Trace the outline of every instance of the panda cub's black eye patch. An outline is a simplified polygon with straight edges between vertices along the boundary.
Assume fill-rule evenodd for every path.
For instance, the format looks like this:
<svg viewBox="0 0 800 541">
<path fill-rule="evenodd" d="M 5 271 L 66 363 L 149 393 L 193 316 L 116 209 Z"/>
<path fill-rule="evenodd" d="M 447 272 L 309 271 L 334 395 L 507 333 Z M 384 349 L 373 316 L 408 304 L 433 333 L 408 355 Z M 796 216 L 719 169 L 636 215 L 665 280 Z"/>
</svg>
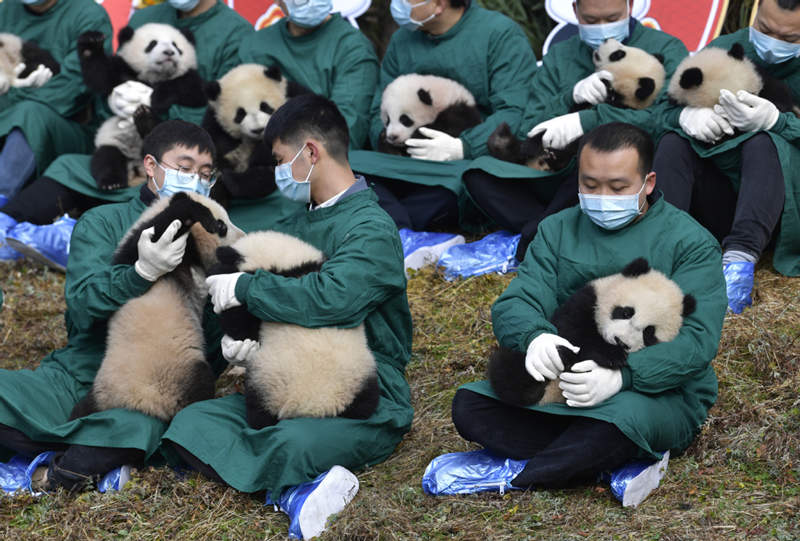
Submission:
<svg viewBox="0 0 800 541">
<path fill-rule="evenodd" d="M 632 307 L 615 306 L 611 314 L 611 319 L 631 319 L 635 313 L 635 309 Z"/>
<path fill-rule="evenodd" d="M 274 112 L 274 108 L 273 108 L 266 102 L 261 102 L 260 106 L 260 110 L 265 113 L 267 114 L 271 114 Z"/>
<path fill-rule="evenodd" d="M 242 122 L 246 116 L 246 111 L 241 107 L 239 107 L 236 112 L 236 114 L 233 120 L 237 124 Z"/>
<path fill-rule="evenodd" d="M 643 332 L 643 342 L 645 346 L 651 346 L 659 343 L 659 341 L 655 334 L 655 327 L 651 325 L 645 328 Z"/>
<path fill-rule="evenodd" d="M 619 61 L 626 57 L 626 52 L 623 50 L 617 50 L 610 55 L 609 58 L 612 61 Z"/>
<path fill-rule="evenodd" d="M 151 40 L 145 49 L 145 53 L 150 53 L 157 44 L 157 41 L 155 40 Z"/>
<path fill-rule="evenodd" d="M 172 44 L 174 47 L 178 52 L 178 54 L 182 56 L 183 54 L 183 52 L 181 48 L 173 41 Z"/>
<path fill-rule="evenodd" d="M 404 114 L 399 117 L 400 124 L 401 122 L 401 124 L 406 127 L 410 127 L 414 125 L 413 120 L 409 117 Z"/>
</svg>

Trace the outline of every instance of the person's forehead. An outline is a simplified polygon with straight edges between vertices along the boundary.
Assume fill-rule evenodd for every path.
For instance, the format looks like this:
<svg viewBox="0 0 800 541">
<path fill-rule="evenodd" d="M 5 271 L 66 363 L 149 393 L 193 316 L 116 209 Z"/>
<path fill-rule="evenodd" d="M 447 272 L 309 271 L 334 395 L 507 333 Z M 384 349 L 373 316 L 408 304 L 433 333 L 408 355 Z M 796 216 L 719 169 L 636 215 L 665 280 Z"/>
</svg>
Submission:
<svg viewBox="0 0 800 541">
<path fill-rule="evenodd" d="M 201 152 L 198 147 L 193 147 L 191 148 L 180 145 L 176 145 L 168 151 L 164 153 L 164 158 L 173 160 L 174 161 L 192 161 L 200 166 L 212 164 L 213 160 L 211 153 L 207 152 Z"/>
<path fill-rule="evenodd" d="M 599 150 L 587 144 L 582 150 L 580 158 L 580 165 L 586 167 L 592 166 L 597 167 L 602 167 L 608 169 L 618 169 L 623 170 L 631 168 L 638 168 L 639 160 L 639 155 L 637 150 L 632 147 L 625 147 L 609 151 Z"/>
</svg>

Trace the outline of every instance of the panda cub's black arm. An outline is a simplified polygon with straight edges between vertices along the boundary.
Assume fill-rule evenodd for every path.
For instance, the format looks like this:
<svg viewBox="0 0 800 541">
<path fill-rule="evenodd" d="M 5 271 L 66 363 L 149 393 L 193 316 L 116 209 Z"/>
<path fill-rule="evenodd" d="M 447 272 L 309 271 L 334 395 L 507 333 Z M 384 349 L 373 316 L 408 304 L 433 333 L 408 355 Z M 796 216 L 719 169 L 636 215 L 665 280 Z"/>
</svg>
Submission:
<svg viewBox="0 0 800 541">
<path fill-rule="evenodd" d="M 104 96 L 110 95 L 116 86 L 126 81 L 136 79 L 136 73 L 125 61 L 118 57 L 106 55 L 104 48 L 105 35 L 97 31 L 86 31 L 78 37 L 78 53 L 81 69 L 85 84 L 92 91 Z"/>
<path fill-rule="evenodd" d="M 151 96 L 151 108 L 156 116 L 163 117 L 172 105 L 179 105 L 189 107 L 203 107 L 207 105 L 207 99 L 203 91 L 204 83 L 197 70 L 191 69 L 180 77 L 154 85 L 153 92 Z"/>
<path fill-rule="evenodd" d="M 60 74 L 61 69 L 60 64 L 48 51 L 29 41 L 24 41 L 22 47 L 22 59 L 26 66 L 25 70 L 17 77 L 23 78 L 33 72 L 39 65 L 43 65 L 51 70 L 54 75 Z"/>
</svg>

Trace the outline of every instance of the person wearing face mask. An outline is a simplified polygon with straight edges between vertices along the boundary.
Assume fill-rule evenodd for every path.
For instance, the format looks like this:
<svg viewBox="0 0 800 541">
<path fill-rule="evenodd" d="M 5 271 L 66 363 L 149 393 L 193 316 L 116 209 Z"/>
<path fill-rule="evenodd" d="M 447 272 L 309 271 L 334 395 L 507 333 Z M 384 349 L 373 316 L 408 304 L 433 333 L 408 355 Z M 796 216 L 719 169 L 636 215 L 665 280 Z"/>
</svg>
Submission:
<svg viewBox="0 0 800 541">
<path fill-rule="evenodd" d="M 28 245 L 32 250 L 46 252 L 40 260 L 65 261 L 67 256 L 65 251 L 74 220 L 67 218 L 54 221 L 66 213 L 79 214 L 95 206 L 109 202 L 122 202 L 136 196 L 139 186 L 125 187 L 113 190 L 100 190 L 91 174 L 91 154 L 65 154 L 61 155 L 44 171 L 43 175 L 30 183 L 4 206 L 0 203 L 0 239 L 7 236 Z M 219 0 L 170 0 L 135 12 L 128 24 L 135 29 L 147 23 L 158 22 L 189 30 L 195 35 L 198 70 L 204 80 L 217 79 L 239 63 L 238 48 L 242 39 L 253 32 L 252 26 L 242 17 Z M 118 86 L 115 92 L 125 101 L 127 110 L 135 110 L 138 105 L 148 105 L 149 93 L 138 92 L 136 87 L 145 86 L 137 82 L 129 81 Z M 178 118 L 200 124 L 206 108 L 173 105 L 168 112 L 168 118 Z M 18 259 L 23 255 L 0 240 L 0 261 Z M 98 102 L 95 109 L 99 116 L 97 126 L 112 113 L 106 104 Z M 91 141 L 85 152 L 91 152 Z M 64 268 L 60 263 L 53 268 Z"/>
<path fill-rule="evenodd" d="M 547 147 L 562 148 L 596 126 L 610 121 L 622 121 L 636 125 L 655 135 L 653 119 L 656 111 L 666 103 L 666 90 L 671 76 L 678 64 L 688 53 L 681 41 L 665 33 L 642 25 L 630 15 L 632 0 L 576 0 L 572 5 L 579 23 L 577 34 L 552 46 L 544 57 L 542 65 L 533 80 L 523 118 L 516 135 L 521 138 L 544 131 L 543 139 Z M 540 171 L 492 158 L 482 158 L 468 167 L 463 177 L 465 188 L 477 206 L 502 228 L 522 235 L 516 253 L 516 259 L 521 261 L 543 218 L 577 202 L 575 194 L 577 166 L 574 162 L 560 171 Z M 666 78 L 661 97 L 647 110 L 622 109 L 606 104 L 607 90 L 603 80 L 612 77 L 609 72 L 596 72 L 592 57 L 594 50 L 607 38 L 663 56 Z M 587 108 L 578 112 L 569 112 L 579 106 Z"/>
<path fill-rule="evenodd" d="M 210 478 L 245 492 L 267 491 L 268 500 L 290 515 L 290 536 L 307 539 L 320 533 L 329 515 L 337 512 L 356 494 L 358 479 L 348 471 L 386 460 L 411 426 L 413 415 L 408 384 L 403 371 L 410 358 L 412 333 L 400 239 L 392 219 L 379 207 L 376 195 L 363 178 L 355 176 L 348 162 L 348 131 L 346 121 L 333 102 L 321 96 L 309 94 L 292 98 L 272 115 L 265 132 L 264 140 L 276 160 L 276 183 L 281 194 L 305 205 L 297 213 L 277 222 L 273 229 L 301 238 L 323 252 L 327 259 L 320 270 L 297 278 L 261 271 L 210 276 L 207 281 L 215 312 L 242 305 L 257 318 L 309 327 L 351 327 L 363 323 L 377 366 L 381 396 L 376 412 L 364 421 L 342 417 L 286 419 L 257 431 L 248 427 L 243 395 L 236 394 L 192 404 L 178 413 L 162 438 L 163 449 L 173 449 L 194 468 Z M 254 349 L 251 343 L 222 337 L 223 354 L 232 362 L 245 362 Z"/>
<path fill-rule="evenodd" d="M 800 276 L 800 121 L 792 112 L 780 113 L 771 102 L 743 91 L 734 94 L 724 89 L 715 108 L 674 107 L 667 111 L 662 122 L 668 131 L 660 141 L 656 154 L 655 165 L 666 200 L 691 213 L 722 243 L 724 271 L 728 287 L 729 309 L 738 314 L 752 303 L 755 265 L 766 247 L 774 240 L 773 267 L 786 276 Z M 800 100 L 800 2 L 796 0 L 761 0 L 752 26 L 715 39 L 708 46 L 728 49 L 734 42 L 742 45 L 748 58 L 770 75 L 786 82 L 796 103 Z"/>
<path fill-rule="evenodd" d="M 557 380 L 566 402 L 519 408 L 498 401 L 487 380 L 467 384 L 457 389 L 452 406 L 453 422 L 461 437 L 484 446 L 494 457 L 480 468 L 467 468 L 478 458 L 472 453 L 455 454 L 439 473 L 457 475 L 470 490 L 565 487 L 596 482 L 599 472 L 620 467 L 635 458 L 656 457 L 669 449 L 672 456 L 684 451 L 698 433 L 717 394 L 717 379 L 711 363 L 718 348 L 726 304 L 719 246 L 710 234 L 686 214 L 669 204 L 655 188 L 656 176 L 652 171 L 653 143 L 648 134 L 631 124 L 609 122 L 584 136 L 579 153 L 578 195 L 581 203 L 544 219 L 515 278 L 492 306 L 493 331 L 501 344 L 527 353 L 525 365 L 533 378 Z M 678 336 L 672 341 L 651 346 L 630 354 L 623 369 L 605 369 L 589 360 L 576 364 L 571 372 L 564 372 L 556 347 L 575 347 L 560 336 L 549 321 L 559 304 L 593 279 L 616 273 L 639 256 L 677 283 L 684 293 L 696 296 L 697 311 L 686 318 Z M 523 461 L 522 468 L 511 470 L 502 466 L 506 458 Z"/>
<path fill-rule="evenodd" d="M 381 205 L 394 219 L 405 241 L 421 235 L 414 234 L 435 227 L 455 226 L 460 219 L 462 226 L 475 228 L 475 213 L 459 213 L 459 203 L 465 203 L 461 173 L 468 160 L 487 154 L 487 138 L 501 122 L 505 122 L 517 129 L 536 64 L 529 42 L 517 24 L 498 12 L 482 9 L 472 0 L 391 0 L 391 14 L 400 28 L 393 34 L 381 64 L 379 81 L 371 102 L 369 136 L 372 148 L 377 148 L 380 133 L 384 127 L 380 112 L 381 97 L 386 86 L 401 74 L 416 73 L 442 76 L 459 82 L 471 92 L 484 119 L 482 123 L 461 133 L 459 137 L 452 137 L 442 132 L 428 131 L 429 139 L 413 138 L 407 143 L 412 146 L 411 157 L 394 156 L 371 151 L 355 151 L 351 153 L 351 162 L 355 171 L 363 173 L 374 186 Z M 438 244 L 441 248 L 456 236 L 445 234 Z M 469 205 L 463 205 L 462 211 L 469 209 Z"/>
<path fill-rule="evenodd" d="M 100 206 L 85 213 L 75 226 L 70 245 L 71 256 L 66 271 L 65 286 L 67 345 L 45 357 L 35 370 L 0 370 L 0 451 L 22 455 L 31 461 L 31 490 L 53 490 L 59 487 L 74 491 L 90 488 L 106 473 L 124 465 L 141 463 L 156 451 L 167 423 L 142 413 L 116 408 L 67 422 L 73 407 L 89 390 L 105 352 L 108 321 L 123 304 L 144 294 L 158 278 L 174 269 L 183 258 L 188 235 L 174 237 L 181 223 L 176 219 L 158 240 L 152 240 L 153 228 L 144 229 L 138 241 L 138 260 L 132 265 L 111 265 L 113 255 L 123 237 L 145 209 L 160 197 L 177 190 L 207 191 L 202 185 L 203 178 L 212 178 L 215 150 L 210 136 L 196 124 L 173 119 L 157 125 L 143 141 L 143 166 L 151 180 L 141 186 L 136 197 L 127 202 Z M 206 339 L 206 358 L 218 375 L 227 366 L 220 349 L 221 335 L 217 319 L 209 303 L 202 318 Z"/>
</svg>

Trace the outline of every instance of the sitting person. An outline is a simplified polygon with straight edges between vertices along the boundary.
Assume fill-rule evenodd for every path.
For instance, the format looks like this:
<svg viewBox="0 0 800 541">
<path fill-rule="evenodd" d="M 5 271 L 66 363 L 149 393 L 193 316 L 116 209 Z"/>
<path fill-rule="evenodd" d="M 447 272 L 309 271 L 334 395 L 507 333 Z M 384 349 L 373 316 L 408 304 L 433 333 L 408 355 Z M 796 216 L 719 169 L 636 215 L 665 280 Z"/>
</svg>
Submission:
<svg viewBox="0 0 800 541">
<path fill-rule="evenodd" d="M 157 450 L 166 422 L 133 410 L 114 408 L 68 421 L 74 406 L 89 391 L 105 353 L 109 319 L 124 303 L 147 292 L 157 278 L 175 268 L 183 258 L 187 236 L 173 238 L 180 224 L 176 219 L 157 242 L 145 237 L 147 230 L 142 233 L 139 243 L 139 258 L 135 265 L 112 265 L 112 257 L 121 239 L 146 208 L 159 197 L 159 192 L 186 189 L 167 182 L 167 172 L 176 168 L 198 174 L 213 167 L 215 150 L 209 135 L 199 126 L 179 120 L 171 120 L 158 125 L 143 141 L 143 164 L 148 176 L 148 182 L 141 186 L 139 196 L 125 203 L 101 206 L 87 212 L 76 224 L 70 245 L 75 256 L 67 267 L 65 286 L 67 345 L 44 358 L 35 370 L 0 370 L 0 447 L 32 459 L 42 454 L 37 461 L 42 463 L 33 476 L 33 490 L 50 490 L 59 487 L 74 490 L 93 485 L 104 474 L 122 465 L 140 463 Z M 221 336 L 217 319 L 207 303 L 203 323 L 207 345 L 206 358 L 218 374 L 227 366 L 218 349 Z"/>
<path fill-rule="evenodd" d="M 791 112 L 780 113 L 771 102 L 743 91 L 735 94 L 726 91 L 715 108 L 671 108 L 663 124 L 672 131 L 664 135 L 657 148 L 654 165 L 667 201 L 695 216 L 722 244 L 724 270 L 730 309 L 738 314 L 751 304 L 755 264 L 774 236 L 776 241 L 773 262 L 775 269 L 788 276 L 800 276 L 800 202 L 798 198 L 800 146 L 800 120 Z M 785 81 L 791 90 L 794 103 L 800 102 L 800 0 L 764 0 L 759 3 L 753 26 L 715 39 L 708 46 L 728 50 L 734 42 L 742 45 L 746 57 L 771 76 Z"/>
<path fill-rule="evenodd" d="M 518 274 L 492 306 L 493 329 L 500 345 L 526 353 L 525 368 L 536 380 L 557 380 L 566 403 L 553 403 L 523 408 L 500 402 L 487 380 L 466 384 L 457 390 L 452 405 L 453 423 L 461 436 L 484 447 L 495 456 L 527 461 L 515 476 L 499 466 L 489 469 L 488 477 L 463 480 L 477 491 L 488 485 L 506 488 L 564 487 L 595 481 L 599 474 L 641 456 L 656 457 L 669 449 L 673 457 L 686 449 L 699 431 L 717 395 L 717 379 L 711 363 L 717 351 L 726 308 L 719 247 L 711 235 L 686 214 L 667 203 L 655 189 L 656 175 L 652 171 L 653 143 L 647 134 L 635 126 L 611 122 L 588 133 L 580 144 L 578 185 L 580 204 L 544 219 Z M 687 317 L 676 339 L 647 347 L 628 356 L 627 365 L 620 369 L 602 368 L 592 361 L 581 361 L 573 371 L 564 371 L 556 346 L 575 347 L 559 335 L 549 319 L 564 300 L 595 278 L 620 272 L 629 262 L 640 257 L 678 284 L 684 293 L 696 297 L 696 311 Z M 611 197 L 618 212 L 606 213 L 597 211 Z M 467 467 L 475 453 L 463 453 L 463 460 L 447 463 Z"/>
<path fill-rule="evenodd" d="M 90 166 L 91 154 L 65 154 L 58 157 L 45 171 L 43 176 L 30 183 L 26 188 L 4 206 L 0 207 L 0 228 L 7 224 L 6 235 L 26 246 L 25 254 L 53 268 L 63 271 L 68 257 L 69 236 L 75 221 L 68 216 L 53 223 L 55 219 L 66 213 L 77 215 L 92 207 L 105 203 L 126 201 L 137 194 L 139 186 L 101 190 L 92 176 Z M 206 80 L 219 78 L 238 63 L 238 46 L 243 37 L 254 31 L 244 18 L 218 0 L 198 0 L 192 3 L 172 1 L 135 11 L 128 25 L 135 29 L 147 23 L 158 22 L 189 30 L 194 33 L 198 68 L 201 77 Z M 168 112 L 168 118 L 178 118 L 200 124 L 206 108 L 173 105 Z M 0 259 L 14 259 L 20 257 L 18 253 L 7 249 L 0 253 Z M 135 110 L 142 95 L 133 94 L 127 105 L 130 110 Z"/>
<path fill-rule="evenodd" d="M 165 449 L 173 448 L 185 461 L 209 477 L 246 492 L 267 491 L 269 498 L 292 517 L 291 534 L 309 539 L 323 529 L 327 516 L 350 500 L 357 486 L 356 478 L 342 471 L 385 461 L 410 427 L 413 415 L 404 369 L 411 352 L 412 327 L 402 263 L 402 247 L 393 221 L 377 204 L 377 197 L 362 177 L 355 177 L 347 161 L 348 133 L 346 121 L 330 99 L 308 93 L 289 100 L 270 117 L 264 137 L 276 160 L 276 183 L 281 193 L 304 202 L 309 206 L 271 227 L 304 240 L 327 255 L 321 269 L 296 278 L 267 272 L 219 274 L 207 279 L 216 312 L 242 305 L 259 320 L 289 323 L 306 327 L 353 327 L 364 323 L 369 346 L 377 363 L 380 397 L 376 411 L 367 419 L 341 417 L 284 419 L 258 430 L 248 427 L 245 399 L 240 393 L 195 403 L 177 413 L 162 439 Z M 245 361 L 253 349 L 244 341 L 223 339 L 223 353 L 232 361 Z M 326 512 L 307 513 L 318 505 Z"/>
</svg>

